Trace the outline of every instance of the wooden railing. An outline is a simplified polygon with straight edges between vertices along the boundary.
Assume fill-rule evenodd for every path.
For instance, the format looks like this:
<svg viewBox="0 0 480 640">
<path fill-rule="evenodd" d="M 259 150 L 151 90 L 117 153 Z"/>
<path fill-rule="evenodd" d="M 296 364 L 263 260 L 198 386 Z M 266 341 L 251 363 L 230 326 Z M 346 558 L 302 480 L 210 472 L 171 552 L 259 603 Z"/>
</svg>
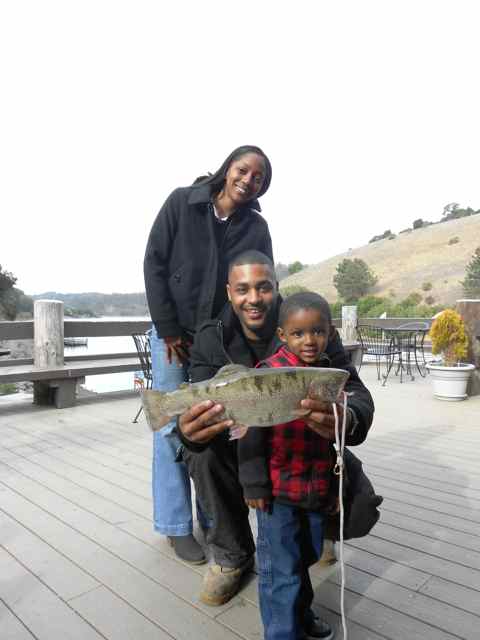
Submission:
<svg viewBox="0 0 480 640">
<path fill-rule="evenodd" d="M 151 327 L 151 321 L 146 320 L 65 320 L 64 325 L 64 337 L 99 337 L 122 336 L 145 332 Z M 32 319 L 25 321 L 0 321 L 0 340 L 33 339 L 34 335 L 34 324 Z"/>
</svg>

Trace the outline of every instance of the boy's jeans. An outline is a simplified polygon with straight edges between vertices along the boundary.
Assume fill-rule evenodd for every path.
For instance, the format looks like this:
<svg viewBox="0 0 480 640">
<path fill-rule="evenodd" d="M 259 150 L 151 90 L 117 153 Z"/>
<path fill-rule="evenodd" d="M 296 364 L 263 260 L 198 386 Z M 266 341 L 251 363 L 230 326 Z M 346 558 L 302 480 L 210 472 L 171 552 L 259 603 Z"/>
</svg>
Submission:
<svg viewBox="0 0 480 640">
<path fill-rule="evenodd" d="M 264 640 L 297 640 L 303 637 L 304 629 L 313 623 L 314 617 L 311 607 L 314 595 L 308 569 L 321 555 L 323 546 L 324 526 L 324 518 L 323 514 L 280 503 L 273 501 L 270 512 L 257 511 L 258 530 L 257 547 L 257 557 L 259 572 L 259 602 L 264 631 Z"/>
<path fill-rule="evenodd" d="M 180 443 L 178 437 L 172 430 L 176 424 L 174 420 L 166 426 L 153 434 L 152 482 L 154 529 L 163 535 L 174 536 L 188 535 L 193 531 L 190 479 L 185 464 L 181 462 L 174 462 Z M 158 337 L 154 326 L 150 333 L 152 362 L 153 388 L 163 391 L 173 391 L 183 382 L 187 380 L 187 372 L 186 367 L 178 365 L 175 361 L 169 364 L 166 357 L 167 350 L 164 340 Z"/>
</svg>

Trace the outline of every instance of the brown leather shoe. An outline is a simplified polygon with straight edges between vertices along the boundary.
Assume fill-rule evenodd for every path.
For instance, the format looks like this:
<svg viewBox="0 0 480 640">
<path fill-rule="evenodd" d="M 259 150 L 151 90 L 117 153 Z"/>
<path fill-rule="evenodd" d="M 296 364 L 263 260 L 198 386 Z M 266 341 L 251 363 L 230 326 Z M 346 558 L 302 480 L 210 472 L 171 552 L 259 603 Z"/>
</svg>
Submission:
<svg viewBox="0 0 480 640">
<path fill-rule="evenodd" d="M 335 551 L 335 546 L 333 541 L 327 538 L 324 539 L 323 551 L 321 556 L 318 562 L 323 565 L 331 565 L 336 563 L 337 559 Z"/>
<path fill-rule="evenodd" d="M 168 536 L 168 541 L 173 548 L 177 557 L 191 564 L 196 565 L 204 564 L 207 561 L 203 549 L 191 533 L 187 535 L 179 536 Z"/>
<path fill-rule="evenodd" d="M 212 606 L 219 606 L 229 601 L 238 591 L 242 581 L 242 577 L 253 568 L 254 561 L 252 557 L 243 566 L 236 568 L 224 567 L 218 564 L 214 564 L 210 566 L 203 579 L 202 589 L 199 598 L 205 604 Z"/>
</svg>

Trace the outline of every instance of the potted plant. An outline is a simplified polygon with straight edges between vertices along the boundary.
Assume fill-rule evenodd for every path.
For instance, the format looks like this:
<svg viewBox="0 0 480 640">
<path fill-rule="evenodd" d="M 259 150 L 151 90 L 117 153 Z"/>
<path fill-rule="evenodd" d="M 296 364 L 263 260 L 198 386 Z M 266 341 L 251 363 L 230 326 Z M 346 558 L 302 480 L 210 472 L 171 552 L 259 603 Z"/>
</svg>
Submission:
<svg viewBox="0 0 480 640">
<path fill-rule="evenodd" d="M 444 400 L 459 401 L 467 398 L 467 386 L 470 375 L 475 368 L 473 364 L 460 362 L 467 355 L 468 339 L 465 333 L 465 326 L 461 315 L 452 309 L 447 309 L 437 316 L 433 322 L 429 334 L 432 345 L 432 354 L 442 354 L 441 360 L 433 361 L 426 366 L 432 375 L 434 394 L 436 398 Z"/>
</svg>

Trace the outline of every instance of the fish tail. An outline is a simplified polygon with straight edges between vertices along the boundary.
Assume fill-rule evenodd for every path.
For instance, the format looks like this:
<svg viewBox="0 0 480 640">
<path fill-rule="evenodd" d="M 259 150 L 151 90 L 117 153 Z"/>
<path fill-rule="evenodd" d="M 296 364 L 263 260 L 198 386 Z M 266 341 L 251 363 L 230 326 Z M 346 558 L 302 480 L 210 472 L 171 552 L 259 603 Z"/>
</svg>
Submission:
<svg viewBox="0 0 480 640">
<path fill-rule="evenodd" d="M 161 429 L 171 422 L 173 416 L 162 409 L 162 406 L 164 398 L 167 394 L 157 390 L 146 390 L 141 393 L 142 404 L 147 422 L 152 431 L 156 431 Z"/>
</svg>

